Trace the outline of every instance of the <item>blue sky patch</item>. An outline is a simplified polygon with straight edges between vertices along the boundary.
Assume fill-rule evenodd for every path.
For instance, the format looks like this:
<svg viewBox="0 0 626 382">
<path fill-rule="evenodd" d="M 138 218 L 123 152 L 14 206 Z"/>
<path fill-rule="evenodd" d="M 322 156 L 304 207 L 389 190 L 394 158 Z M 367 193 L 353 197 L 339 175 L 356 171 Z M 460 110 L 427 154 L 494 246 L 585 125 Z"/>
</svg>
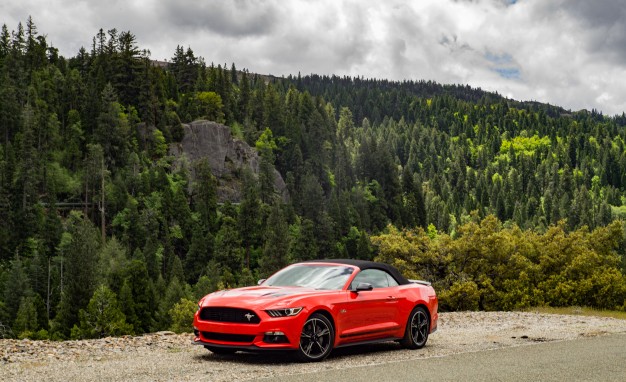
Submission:
<svg viewBox="0 0 626 382">
<path fill-rule="evenodd" d="M 499 74 L 501 78 L 510 79 L 521 79 L 521 73 L 519 68 L 518 68 L 511 55 L 507 53 L 497 54 L 488 51 L 484 54 L 484 58 L 493 66 L 489 69 Z"/>
<path fill-rule="evenodd" d="M 485 58 L 489 61 L 497 65 L 501 65 L 508 64 L 512 62 L 512 57 L 510 54 L 506 53 L 499 55 L 488 51 L 488 52 L 485 53 Z"/>
<path fill-rule="evenodd" d="M 508 67 L 502 67 L 500 68 L 496 67 L 491 69 L 493 71 L 497 73 L 502 77 L 508 79 L 520 79 L 521 77 L 521 73 L 519 69 L 518 68 Z"/>
</svg>

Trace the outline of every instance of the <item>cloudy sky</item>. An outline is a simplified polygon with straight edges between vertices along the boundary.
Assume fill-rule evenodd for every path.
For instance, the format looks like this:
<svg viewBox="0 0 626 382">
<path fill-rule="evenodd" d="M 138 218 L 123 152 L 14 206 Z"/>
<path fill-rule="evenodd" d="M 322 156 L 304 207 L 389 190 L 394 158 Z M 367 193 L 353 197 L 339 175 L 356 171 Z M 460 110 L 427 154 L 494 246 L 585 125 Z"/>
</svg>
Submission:
<svg viewBox="0 0 626 382">
<path fill-rule="evenodd" d="M 595 108 L 611 115 L 626 112 L 626 6 L 623 0 L 329 0 L 115 0 L 98 1 L 77 0 L 7 0 L 0 3 L 0 21 L 13 30 L 31 14 L 40 33 L 66 57 L 74 56 L 81 46 L 89 47 L 99 28 L 133 32 L 140 47 L 149 49 L 154 59 L 171 59 L 177 45 L 189 46 L 209 63 L 235 63 L 237 67 L 264 74 L 283 75 L 302 73 L 332 74 L 394 79 L 432 80 L 442 83 L 458 83 L 495 91 L 511 98 L 546 102 L 574 110 Z"/>
</svg>

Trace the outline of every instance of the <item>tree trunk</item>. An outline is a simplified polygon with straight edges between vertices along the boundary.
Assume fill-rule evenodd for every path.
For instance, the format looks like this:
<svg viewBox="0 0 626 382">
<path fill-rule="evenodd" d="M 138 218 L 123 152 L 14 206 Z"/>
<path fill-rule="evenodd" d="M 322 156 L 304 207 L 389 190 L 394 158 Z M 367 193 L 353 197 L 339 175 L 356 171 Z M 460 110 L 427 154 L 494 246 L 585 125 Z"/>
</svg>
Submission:
<svg viewBox="0 0 626 382">
<path fill-rule="evenodd" d="M 104 159 L 102 159 L 101 164 L 101 206 L 100 210 L 101 214 L 101 229 L 102 243 L 104 246 L 106 239 L 106 234 L 105 227 L 106 229 L 105 218 L 105 176 Z"/>
<path fill-rule="evenodd" d="M 46 305 L 48 320 L 50 316 L 50 289 L 51 273 L 51 269 L 50 262 L 51 260 L 49 256 L 48 258 L 48 268 L 47 287 L 47 292 Z"/>
</svg>

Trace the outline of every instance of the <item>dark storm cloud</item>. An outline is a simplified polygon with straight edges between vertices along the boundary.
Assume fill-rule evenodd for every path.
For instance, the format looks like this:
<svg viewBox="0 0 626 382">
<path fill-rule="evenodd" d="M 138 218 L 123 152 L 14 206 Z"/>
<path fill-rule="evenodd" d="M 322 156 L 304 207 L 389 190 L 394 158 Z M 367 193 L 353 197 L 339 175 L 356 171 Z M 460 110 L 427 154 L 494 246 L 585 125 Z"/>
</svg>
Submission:
<svg viewBox="0 0 626 382">
<path fill-rule="evenodd" d="M 579 42 L 591 53 L 597 54 L 603 58 L 617 61 L 626 64 L 626 5 L 623 0 L 571 0 L 565 1 L 561 0 L 557 2 L 548 2 L 537 7 L 537 12 L 543 17 L 554 17 L 560 13 L 565 15 L 572 20 L 574 26 L 583 30 L 584 34 Z"/>
<path fill-rule="evenodd" d="M 439 44 L 452 52 L 456 52 L 464 50 L 468 50 L 468 51 L 472 50 L 471 46 L 465 42 L 459 41 L 458 36 L 454 34 L 450 35 L 442 35 L 439 40 Z"/>
<path fill-rule="evenodd" d="M 299 72 L 306 74 L 312 73 L 323 74 L 351 74 L 351 69 L 364 63 L 372 49 L 370 35 L 370 16 L 367 9 L 349 4 L 327 3 L 328 8 L 326 12 L 320 12 L 314 9 L 308 9 L 313 3 L 305 3 L 305 9 L 286 9 L 285 13 L 292 14 L 275 27 L 272 38 L 263 45 L 266 50 L 265 55 L 273 58 L 272 62 L 276 64 L 273 70 L 285 69 L 288 74 L 295 74 Z"/>
<path fill-rule="evenodd" d="M 578 0 L 566 7 L 573 16 L 581 21 L 582 26 L 589 29 L 590 35 L 588 48 L 599 53 L 607 54 L 614 59 L 621 61 L 622 63 L 626 62 L 626 5 L 623 0 L 584 1 Z"/>
<path fill-rule="evenodd" d="M 593 28 L 602 28 L 616 24 L 625 24 L 626 8 L 623 0 L 597 0 L 593 1 L 585 0 L 571 0 L 566 2 L 561 3 L 562 9 L 570 13 L 584 23 Z"/>
<path fill-rule="evenodd" d="M 266 1 L 240 0 L 233 1 L 213 0 L 204 1 L 186 0 L 170 0 L 160 4 L 160 16 L 175 28 L 211 31 L 218 35 L 230 37 L 263 36 L 271 32 L 275 25 L 279 22 L 280 9 L 274 2 Z"/>
</svg>

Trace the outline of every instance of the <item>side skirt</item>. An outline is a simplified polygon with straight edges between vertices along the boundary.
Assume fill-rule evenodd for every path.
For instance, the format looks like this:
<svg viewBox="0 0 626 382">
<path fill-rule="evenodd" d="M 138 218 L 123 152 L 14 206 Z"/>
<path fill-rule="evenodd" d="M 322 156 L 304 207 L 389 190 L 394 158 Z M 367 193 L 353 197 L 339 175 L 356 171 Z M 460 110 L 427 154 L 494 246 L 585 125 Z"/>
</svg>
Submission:
<svg viewBox="0 0 626 382">
<path fill-rule="evenodd" d="M 368 344 L 373 344 L 377 343 L 386 342 L 398 341 L 402 339 L 403 338 L 393 337 L 388 337 L 384 338 L 379 339 L 362 341 L 349 343 L 340 345 L 335 347 L 336 348 L 340 348 L 354 346 Z"/>
</svg>

